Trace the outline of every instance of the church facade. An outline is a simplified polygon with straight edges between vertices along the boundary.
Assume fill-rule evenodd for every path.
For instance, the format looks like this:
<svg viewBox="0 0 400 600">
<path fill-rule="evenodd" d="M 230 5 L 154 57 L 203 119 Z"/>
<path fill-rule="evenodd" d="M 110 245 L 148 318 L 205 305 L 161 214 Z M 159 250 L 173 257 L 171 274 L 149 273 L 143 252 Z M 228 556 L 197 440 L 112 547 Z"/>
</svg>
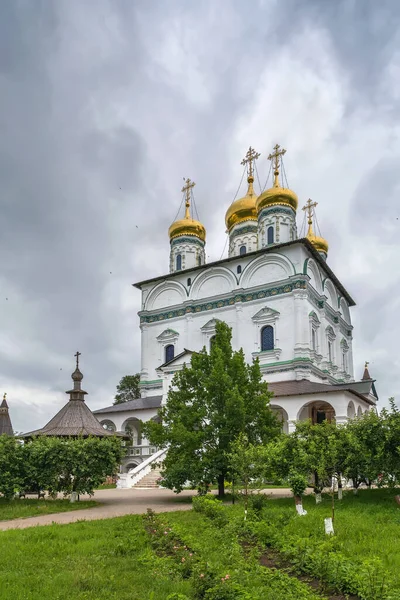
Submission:
<svg viewBox="0 0 400 600">
<path fill-rule="evenodd" d="M 308 200 L 304 207 L 309 225 L 306 237 L 298 238 L 296 221 L 298 202 L 296 194 L 279 182 L 284 151 L 277 144 L 269 157 L 273 170 L 273 186 L 259 195 L 254 192 L 254 164 L 259 155 L 251 147 L 242 163 L 247 170 L 247 194 L 233 202 L 226 212 L 226 225 L 229 237 L 229 254 L 227 258 L 207 264 L 205 258 L 206 231 L 202 223 L 191 216 L 194 183 L 187 179 L 183 191 L 185 203 L 185 215 L 169 228 L 170 246 L 169 274 L 137 283 L 135 287 L 141 291 L 140 327 L 141 331 L 141 398 L 116 407 L 108 407 L 94 413 L 104 426 L 115 431 L 124 431 L 128 423 L 134 432 L 132 459 L 126 462 L 126 471 L 137 471 L 142 460 L 149 464 L 155 450 L 141 438 L 139 421 L 157 417 L 157 409 L 165 403 L 174 373 L 190 362 L 191 353 L 210 347 L 218 320 L 226 322 L 232 329 L 233 349 L 243 348 L 247 363 L 258 358 L 263 376 L 274 394 L 271 404 L 280 417 L 284 431 L 291 432 L 297 420 L 310 418 L 315 422 L 334 418 L 339 424 L 376 406 L 377 395 L 367 367 L 361 380 L 355 381 L 353 365 L 353 329 L 350 313 L 354 301 L 327 263 L 328 242 L 314 233 L 315 202 Z"/>
</svg>

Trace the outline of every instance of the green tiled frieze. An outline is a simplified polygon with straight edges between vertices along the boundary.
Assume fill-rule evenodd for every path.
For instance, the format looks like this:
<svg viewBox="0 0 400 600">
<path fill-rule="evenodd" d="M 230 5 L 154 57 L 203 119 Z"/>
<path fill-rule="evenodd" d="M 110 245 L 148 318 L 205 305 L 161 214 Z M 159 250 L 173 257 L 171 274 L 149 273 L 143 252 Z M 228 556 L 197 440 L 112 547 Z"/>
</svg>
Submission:
<svg viewBox="0 0 400 600">
<path fill-rule="evenodd" d="M 280 206 L 275 206 L 273 205 L 267 208 L 264 208 L 258 216 L 258 220 L 259 219 L 271 213 L 278 214 L 284 214 L 290 216 L 295 216 L 295 212 L 291 208 L 287 208 Z"/>
<path fill-rule="evenodd" d="M 140 315 L 140 323 L 151 323 L 168 320 L 169 319 L 183 316 L 190 313 L 198 313 L 233 305 L 239 302 L 246 302 L 278 295 L 289 293 L 296 289 L 306 289 L 307 283 L 303 280 L 299 280 L 280 286 L 253 292 L 236 294 L 230 297 L 201 304 L 195 304 L 156 314 L 148 315 Z"/>
<path fill-rule="evenodd" d="M 181 237 L 173 238 L 170 243 L 171 243 L 171 247 L 172 246 L 184 243 L 194 243 L 198 245 L 203 248 L 206 244 L 201 240 L 194 236 L 183 236 Z"/>
<path fill-rule="evenodd" d="M 230 237 L 233 238 L 237 236 L 242 235 L 249 233 L 257 233 L 259 228 L 255 225 L 246 225 L 241 228 L 236 229 L 233 233 L 231 233 Z"/>
</svg>

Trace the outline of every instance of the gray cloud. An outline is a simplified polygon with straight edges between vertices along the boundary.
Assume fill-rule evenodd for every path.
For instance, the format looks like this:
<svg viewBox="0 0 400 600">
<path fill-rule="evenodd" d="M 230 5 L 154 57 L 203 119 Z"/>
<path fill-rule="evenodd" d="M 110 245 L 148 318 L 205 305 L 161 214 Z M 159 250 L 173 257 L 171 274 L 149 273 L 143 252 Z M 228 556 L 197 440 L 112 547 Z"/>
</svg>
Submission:
<svg viewBox="0 0 400 600">
<path fill-rule="evenodd" d="M 169 251 L 167 230 L 179 207 L 182 176 L 194 178 L 199 214 L 207 226 L 209 259 L 219 259 L 225 243 L 224 214 L 241 179 L 240 159 L 250 143 L 263 153 L 258 165 L 262 181 L 267 172 L 265 156 L 276 139 L 288 147 L 286 166 L 289 180 L 301 199 L 317 198 L 320 227 L 330 243 L 330 264 L 359 303 L 354 313 L 358 373 L 367 357 L 383 398 L 400 391 L 393 355 L 397 355 L 398 326 L 391 315 L 396 314 L 399 285 L 395 256 L 399 251 L 396 195 L 399 185 L 400 132 L 398 124 L 398 71 L 400 60 L 396 53 L 400 11 L 395 0 L 382 2 L 261 1 L 249 8 L 243 0 L 189 3 L 182 1 L 139 3 L 94 1 L 4 2 L 0 5 L 0 291 L 0 382 L 8 394 L 16 430 L 39 427 L 63 404 L 76 349 L 80 349 L 89 405 L 93 408 L 110 403 L 120 376 L 139 370 L 140 340 L 138 325 L 139 293 L 130 286 L 133 281 L 167 272 Z"/>
</svg>

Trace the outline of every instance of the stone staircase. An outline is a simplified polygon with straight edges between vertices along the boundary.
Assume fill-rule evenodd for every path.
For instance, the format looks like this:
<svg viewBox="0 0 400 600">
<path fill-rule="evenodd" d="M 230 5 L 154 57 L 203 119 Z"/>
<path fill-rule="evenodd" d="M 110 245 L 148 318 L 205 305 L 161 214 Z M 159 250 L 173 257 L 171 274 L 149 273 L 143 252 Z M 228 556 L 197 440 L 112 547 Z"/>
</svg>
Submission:
<svg viewBox="0 0 400 600">
<path fill-rule="evenodd" d="M 151 472 L 146 475 L 141 479 L 140 479 L 138 483 L 134 484 L 133 488 L 158 488 L 159 486 L 157 482 L 161 475 L 160 468 L 156 468 L 151 470 Z"/>
</svg>

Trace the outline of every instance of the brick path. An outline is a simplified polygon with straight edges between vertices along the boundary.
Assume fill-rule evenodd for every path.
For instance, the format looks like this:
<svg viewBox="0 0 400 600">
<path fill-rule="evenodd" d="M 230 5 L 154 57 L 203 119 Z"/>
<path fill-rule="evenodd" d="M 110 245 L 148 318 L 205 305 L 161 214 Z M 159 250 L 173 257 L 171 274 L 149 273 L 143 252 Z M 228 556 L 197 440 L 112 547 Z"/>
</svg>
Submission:
<svg viewBox="0 0 400 600">
<path fill-rule="evenodd" d="M 0 522 L 0 530 L 21 529 L 41 525 L 48 525 L 53 523 L 62 524 L 72 523 L 81 520 L 93 520 L 104 519 L 122 516 L 129 514 L 143 514 L 148 507 L 158 512 L 162 512 L 182 510 L 187 510 L 191 508 L 190 497 L 196 494 L 196 492 L 187 490 L 178 495 L 166 489 L 134 489 L 119 489 L 99 490 L 95 492 L 94 499 L 102 504 L 93 508 L 79 510 L 75 511 L 30 517 Z M 273 497 L 287 497 L 292 495 L 289 489 L 269 489 L 264 492 Z M 81 500 L 88 500 L 89 496 L 82 496 Z"/>
</svg>

